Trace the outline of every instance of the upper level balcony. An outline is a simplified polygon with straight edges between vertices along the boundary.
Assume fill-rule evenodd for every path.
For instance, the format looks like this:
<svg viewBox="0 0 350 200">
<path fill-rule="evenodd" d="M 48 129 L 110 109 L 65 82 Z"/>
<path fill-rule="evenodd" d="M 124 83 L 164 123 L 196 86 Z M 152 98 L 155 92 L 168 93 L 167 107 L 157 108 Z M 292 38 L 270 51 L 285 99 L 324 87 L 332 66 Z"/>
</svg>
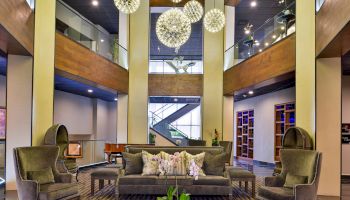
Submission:
<svg viewBox="0 0 350 200">
<path fill-rule="evenodd" d="M 286 6 L 283 10 L 272 17 L 266 20 L 264 24 L 254 30 L 245 30 L 246 37 L 238 41 L 232 46 L 225 51 L 224 60 L 225 58 L 224 66 L 224 70 L 227 70 L 232 67 L 237 65 L 250 58 L 262 52 L 294 33 L 295 33 L 295 0 Z"/>
<path fill-rule="evenodd" d="M 57 1 L 56 8 L 56 27 L 57 31 L 63 34 L 73 40 L 86 47 L 92 51 L 114 63 L 128 70 L 128 52 L 126 48 L 119 44 L 118 38 L 118 34 L 111 34 L 101 26 L 94 24 L 72 8 L 62 1 Z"/>
</svg>

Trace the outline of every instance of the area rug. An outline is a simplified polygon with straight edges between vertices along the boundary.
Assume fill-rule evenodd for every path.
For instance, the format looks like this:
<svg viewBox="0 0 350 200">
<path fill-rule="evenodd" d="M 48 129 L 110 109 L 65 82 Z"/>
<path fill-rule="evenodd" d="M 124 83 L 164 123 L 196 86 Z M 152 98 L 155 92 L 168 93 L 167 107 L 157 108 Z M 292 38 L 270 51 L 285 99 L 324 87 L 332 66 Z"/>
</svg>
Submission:
<svg viewBox="0 0 350 200">
<path fill-rule="evenodd" d="M 105 186 L 102 190 L 98 190 L 98 184 L 96 181 L 95 188 L 95 192 L 94 196 L 91 196 L 90 173 L 95 169 L 83 169 L 79 174 L 79 188 L 81 195 L 81 199 L 100 200 L 114 200 L 115 196 L 114 191 L 115 193 L 114 185 L 113 183 L 109 185 L 107 181 L 105 181 Z M 239 189 L 238 183 L 234 183 L 233 195 L 234 199 L 241 200 L 247 200 L 252 199 L 249 194 L 245 193 L 243 190 Z M 156 196 L 142 195 L 128 195 L 126 196 L 121 196 L 120 199 L 123 200 L 156 200 Z M 190 200 L 228 200 L 228 197 L 224 196 L 193 196 Z M 256 182 L 256 188 L 259 188 L 263 181 L 263 177 L 257 177 Z M 251 191 L 251 187 L 249 183 L 249 192 Z"/>
</svg>

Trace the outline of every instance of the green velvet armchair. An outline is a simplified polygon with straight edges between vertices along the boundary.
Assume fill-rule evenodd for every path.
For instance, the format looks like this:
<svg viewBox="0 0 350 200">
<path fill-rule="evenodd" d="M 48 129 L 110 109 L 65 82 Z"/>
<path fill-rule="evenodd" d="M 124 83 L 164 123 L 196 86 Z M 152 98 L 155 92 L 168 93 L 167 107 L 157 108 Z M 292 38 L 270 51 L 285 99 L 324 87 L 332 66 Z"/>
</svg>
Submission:
<svg viewBox="0 0 350 200">
<path fill-rule="evenodd" d="M 296 149 L 281 149 L 281 154 L 282 172 L 278 176 L 270 177 L 265 177 L 265 186 L 260 187 L 258 191 L 258 199 L 281 200 L 316 200 L 317 196 L 317 191 L 320 173 L 321 163 L 321 153 L 316 151 Z"/>
<path fill-rule="evenodd" d="M 67 173 L 59 173 L 56 167 L 56 163 L 59 151 L 59 147 L 55 146 L 39 146 L 37 147 L 22 147 L 14 149 L 14 156 L 16 179 L 17 188 L 19 200 L 54 200 L 58 199 L 62 200 L 71 199 L 79 199 L 78 187 L 77 183 L 72 183 L 72 175 Z"/>
<path fill-rule="evenodd" d="M 227 164 L 232 165 L 231 161 L 232 151 L 233 142 L 231 141 L 219 141 L 219 145 L 225 148 L 224 149 L 224 150 L 226 154 L 226 163 L 229 163 Z"/>
<path fill-rule="evenodd" d="M 64 125 L 58 124 L 54 125 L 48 129 L 45 135 L 44 142 L 45 145 L 55 145 L 60 147 L 59 150 L 60 148 L 57 164 L 57 168 L 59 172 L 66 173 L 76 174 L 76 179 L 78 182 L 78 178 L 79 168 L 76 162 L 76 158 L 66 158 L 65 156 L 69 143 L 68 133 L 67 129 Z"/>
</svg>

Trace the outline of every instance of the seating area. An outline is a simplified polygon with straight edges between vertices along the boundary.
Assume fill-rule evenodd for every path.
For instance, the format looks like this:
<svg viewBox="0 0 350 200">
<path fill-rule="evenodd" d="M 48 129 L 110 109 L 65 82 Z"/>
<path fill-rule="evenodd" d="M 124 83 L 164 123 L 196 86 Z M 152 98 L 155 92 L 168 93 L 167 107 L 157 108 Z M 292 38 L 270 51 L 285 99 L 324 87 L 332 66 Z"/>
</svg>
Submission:
<svg viewBox="0 0 350 200">
<path fill-rule="evenodd" d="M 350 3 L 346 0 L 0 0 L 0 199 L 13 200 L 211 200 L 325 200 L 350 199 Z"/>
</svg>

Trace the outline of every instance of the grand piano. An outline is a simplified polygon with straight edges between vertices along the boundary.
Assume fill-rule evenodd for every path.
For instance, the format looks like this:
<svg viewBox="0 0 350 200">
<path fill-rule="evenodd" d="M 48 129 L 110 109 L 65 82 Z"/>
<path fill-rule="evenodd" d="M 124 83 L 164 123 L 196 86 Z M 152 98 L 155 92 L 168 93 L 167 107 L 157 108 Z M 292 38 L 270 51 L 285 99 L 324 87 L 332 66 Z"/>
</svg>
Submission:
<svg viewBox="0 0 350 200">
<path fill-rule="evenodd" d="M 105 146 L 104 151 L 108 158 L 108 162 L 111 163 L 113 157 L 117 158 L 118 157 L 122 157 L 122 152 L 124 152 L 126 146 L 131 145 L 136 146 L 134 145 L 141 146 L 155 146 L 151 144 L 121 144 L 109 143 L 105 143 Z"/>
</svg>

